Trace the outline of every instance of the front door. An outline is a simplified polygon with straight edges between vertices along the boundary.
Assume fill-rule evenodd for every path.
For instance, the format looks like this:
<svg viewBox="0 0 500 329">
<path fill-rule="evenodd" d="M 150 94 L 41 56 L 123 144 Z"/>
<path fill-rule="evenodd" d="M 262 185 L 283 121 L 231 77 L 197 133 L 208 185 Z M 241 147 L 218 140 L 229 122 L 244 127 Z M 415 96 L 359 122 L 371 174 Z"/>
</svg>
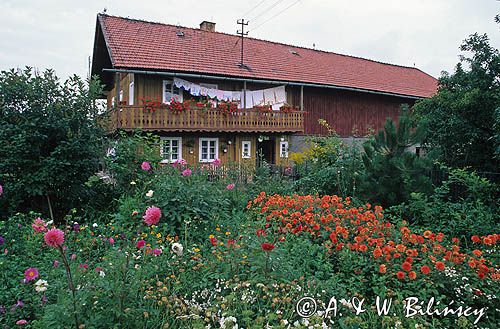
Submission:
<svg viewBox="0 0 500 329">
<path fill-rule="evenodd" d="M 257 144 L 257 163 L 260 167 L 261 163 L 261 160 L 263 160 L 268 164 L 275 164 L 275 143 L 274 138 L 271 138 L 271 137 L 266 140 L 258 141 Z"/>
</svg>

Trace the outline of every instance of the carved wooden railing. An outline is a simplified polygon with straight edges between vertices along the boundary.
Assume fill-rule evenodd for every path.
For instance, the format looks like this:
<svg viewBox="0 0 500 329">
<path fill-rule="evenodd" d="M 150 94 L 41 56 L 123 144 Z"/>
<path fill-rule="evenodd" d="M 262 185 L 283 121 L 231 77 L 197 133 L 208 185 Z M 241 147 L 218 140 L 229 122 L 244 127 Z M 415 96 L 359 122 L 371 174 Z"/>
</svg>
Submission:
<svg viewBox="0 0 500 329">
<path fill-rule="evenodd" d="M 227 114 L 215 109 L 207 110 L 193 109 L 177 113 L 173 113 L 167 109 L 161 108 L 154 111 L 145 110 L 143 106 L 121 106 L 118 108 L 109 110 L 107 124 L 108 128 L 112 131 L 119 129 L 126 130 L 132 130 L 139 129 L 143 130 L 174 131 L 218 131 L 241 132 L 302 132 L 304 128 L 304 120 L 303 116 L 304 112 L 298 111 L 285 113 L 280 111 L 262 112 L 254 109 L 248 110 L 240 110 L 239 112 Z"/>
</svg>

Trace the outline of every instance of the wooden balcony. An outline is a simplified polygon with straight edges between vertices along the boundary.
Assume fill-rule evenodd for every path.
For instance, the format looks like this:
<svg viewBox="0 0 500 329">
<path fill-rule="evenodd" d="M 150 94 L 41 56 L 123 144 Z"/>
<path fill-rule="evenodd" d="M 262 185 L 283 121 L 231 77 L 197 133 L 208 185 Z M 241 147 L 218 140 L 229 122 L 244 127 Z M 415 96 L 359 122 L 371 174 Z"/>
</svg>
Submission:
<svg viewBox="0 0 500 329">
<path fill-rule="evenodd" d="M 298 111 L 286 113 L 278 111 L 266 112 L 261 112 L 255 109 L 247 110 L 241 110 L 237 113 L 227 114 L 217 110 L 203 110 L 195 109 L 189 110 L 179 113 L 172 113 L 167 109 L 161 108 L 153 112 L 146 110 L 141 106 L 120 106 L 120 108 L 109 110 L 108 115 L 107 126 L 110 131 L 120 130 L 133 130 L 138 129 L 148 131 L 184 131 L 188 132 L 192 131 L 217 132 L 276 132 L 280 133 L 287 132 L 302 132 L 304 128 L 304 120 L 303 116 L 304 112 Z"/>
</svg>

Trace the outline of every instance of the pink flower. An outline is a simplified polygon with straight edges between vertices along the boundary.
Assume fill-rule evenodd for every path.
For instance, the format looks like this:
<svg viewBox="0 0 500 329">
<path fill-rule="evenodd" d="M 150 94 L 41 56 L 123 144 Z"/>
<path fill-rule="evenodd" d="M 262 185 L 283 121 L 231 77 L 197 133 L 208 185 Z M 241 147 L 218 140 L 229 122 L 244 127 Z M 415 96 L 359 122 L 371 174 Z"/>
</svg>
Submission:
<svg viewBox="0 0 500 329">
<path fill-rule="evenodd" d="M 139 240 L 137 243 L 137 248 L 139 249 L 143 248 L 146 244 L 147 243 L 143 240 Z"/>
<path fill-rule="evenodd" d="M 39 275 L 39 273 L 37 268 L 29 268 L 24 272 L 25 280 L 27 281 L 31 281 L 37 279 Z"/>
<path fill-rule="evenodd" d="M 226 186 L 227 191 L 228 190 L 233 190 L 235 188 L 235 184 L 233 183 L 229 184 Z"/>
<path fill-rule="evenodd" d="M 31 226 L 37 233 L 43 233 L 47 231 L 47 224 L 39 217 L 33 221 L 33 222 Z"/>
<path fill-rule="evenodd" d="M 152 206 L 147 208 L 144 216 L 143 217 L 144 221 L 148 226 L 155 225 L 158 223 L 161 217 L 161 211 L 158 207 Z"/>
<path fill-rule="evenodd" d="M 23 325 L 27 324 L 27 320 L 23 319 L 19 320 L 15 323 L 18 325 Z"/>
<path fill-rule="evenodd" d="M 145 161 L 143 163 L 142 161 L 141 168 L 141 169 L 145 171 L 149 171 L 151 168 L 151 166 L 149 162 Z"/>
<path fill-rule="evenodd" d="M 0 197 L 3 193 L 3 187 L 4 186 L 0 185 Z"/>
<path fill-rule="evenodd" d="M 162 250 L 157 248 L 153 250 L 152 253 L 156 256 L 160 255 L 161 253 L 162 255 Z"/>
<path fill-rule="evenodd" d="M 220 159 L 216 159 L 211 163 L 216 167 L 220 166 L 221 162 L 221 161 Z"/>
<path fill-rule="evenodd" d="M 57 268 L 59 266 L 59 262 L 56 260 L 54 260 L 53 265 L 54 268 Z"/>
<path fill-rule="evenodd" d="M 75 260 L 77 257 L 77 255 L 76 254 L 72 254 L 70 257 L 71 260 Z"/>
<path fill-rule="evenodd" d="M 182 171 L 182 176 L 187 177 L 185 176 L 190 176 L 192 173 L 191 169 L 187 168 L 189 169 L 184 169 L 186 170 Z"/>
<path fill-rule="evenodd" d="M 44 236 L 44 240 L 46 244 L 52 247 L 61 247 L 64 242 L 64 232 L 58 229 L 54 228 L 46 232 Z"/>
<path fill-rule="evenodd" d="M 81 265 L 80 263 L 79 268 L 82 268 L 86 270 L 88 269 L 88 264 L 84 263 L 82 264 Z"/>
<path fill-rule="evenodd" d="M 115 242 L 113 238 L 114 237 L 110 237 L 108 240 L 111 245 L 113 245 Z"/>
</svg>

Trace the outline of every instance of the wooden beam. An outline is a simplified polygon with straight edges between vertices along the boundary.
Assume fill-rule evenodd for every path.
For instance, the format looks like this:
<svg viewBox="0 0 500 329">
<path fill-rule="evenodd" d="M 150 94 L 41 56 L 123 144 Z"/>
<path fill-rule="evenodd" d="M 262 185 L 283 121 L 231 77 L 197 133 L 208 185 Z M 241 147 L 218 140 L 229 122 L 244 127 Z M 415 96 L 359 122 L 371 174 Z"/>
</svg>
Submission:
<svg viewBox="0 0 500 329">
<path fill-rule="evenodd" d="M 304 96 L 303 98 L 304 94 L 304 87 L 302 84 L 300 87 L 300 110 L 303 111 L 304 111 L 304 106 L 303 102 Z"/>
</svg>

